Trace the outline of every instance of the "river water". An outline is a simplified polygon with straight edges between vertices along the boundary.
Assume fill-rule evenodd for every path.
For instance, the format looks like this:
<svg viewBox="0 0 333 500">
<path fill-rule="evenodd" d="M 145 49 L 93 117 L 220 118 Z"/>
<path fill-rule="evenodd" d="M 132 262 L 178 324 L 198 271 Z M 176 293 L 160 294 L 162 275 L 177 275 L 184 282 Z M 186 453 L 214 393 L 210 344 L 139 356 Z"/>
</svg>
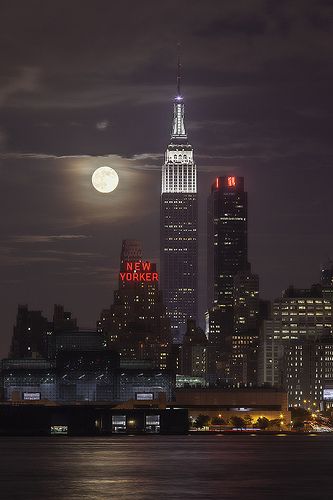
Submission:
<svg viewBox="0 0 333 500">
<path fill-rule="evenodd" d="M 60 437 L 38 438 L 0 438 L 0 499 L 66 500 L 149 499 L 204 499 L 274 500 L 293 499 L 312 500 L 333 498 L 333 435 L 312 436 L 308 435 L 285 436 L 249 435 L 192 435 L 188 436 L 128 436 L 104 438 L 74 438 Z"/>
</svg>

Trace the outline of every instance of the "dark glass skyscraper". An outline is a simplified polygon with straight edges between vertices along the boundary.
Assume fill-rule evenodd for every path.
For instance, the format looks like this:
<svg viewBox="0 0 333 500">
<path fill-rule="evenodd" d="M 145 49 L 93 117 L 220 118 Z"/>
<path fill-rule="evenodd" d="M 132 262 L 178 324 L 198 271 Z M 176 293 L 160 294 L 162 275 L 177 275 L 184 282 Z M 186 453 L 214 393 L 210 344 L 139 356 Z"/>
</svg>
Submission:
<svg viewBox="0 0 333 500">
<path fill-rule="evenodd" d="M 244 190 L 244 178 L 235 176 L 217 177 L 211 188 L 211 192 L 208 198 L 207 217 L 207 301 L 206 329 L 210 342 L 217 344 L 223 344 L 223 351 L 232 351 L 232 338 L 234 331 L 234 278 L 239 271 L 249 271 L 247 244 L 247 194 Z"/>
<path fill-rule="evenodd" d="M 171 322 L 172 334 L 174 338 L 185 333 L 188 318 L 196 319 L 197 313 L 197 263 L 198 257 L 197 226 L 198 222 L 197 211 L 197 179 L 196 166 L 193 159 L 193 149 L 188 140 L 184 122 L 184 104 L 178 84 L 178 94 L 174 100 L 174 112 L 171 136 L 171 141 L 167 148 L 162 173 L 161 207 L 160 212 L 160 244 L 161 282 L 164 300 Z"/>
<path fill-rule="evenodd" d="M 240 271 L 244 271 L 249 268 L 248 259 L 247 228 L 247 194 L 244 190 L 244 177 L 226 176 L 217 177 L 211 188 L 211 193 L 208 199 L 208 213 L 207 230 L 208 240 L 207 244 L 208 258 L 207 288 L 208 302 L 208 308 L 216 308 L 226 311 L 232 309 L 234 300 L 233 293 L 235 275 Z"/>
</svg>

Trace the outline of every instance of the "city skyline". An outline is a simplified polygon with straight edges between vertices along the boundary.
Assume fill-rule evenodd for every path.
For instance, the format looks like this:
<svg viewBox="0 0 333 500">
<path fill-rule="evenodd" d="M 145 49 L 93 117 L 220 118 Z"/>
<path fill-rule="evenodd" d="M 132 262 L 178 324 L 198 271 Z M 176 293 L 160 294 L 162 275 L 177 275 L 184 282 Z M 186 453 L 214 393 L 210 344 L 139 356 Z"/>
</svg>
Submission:
<svg viewBox="0 0 333 500">
<path fill-rule="evenodd" d="M 289 6 L 262 8 L 265 2 L 249 2 L 247 7 L 228 7 L 220 13 L 218 2 L 210 2 L 203 13 L 197 1 L 187 18 L 180 16 L 170 24 L 167 7 L 149 11 L 134 7 L 126 18 L 127 26 L 139 35 L 149 27 L 140 45 L 132 52 L 132 46 L 113 21 L 112 33 L 100 12 L 82 8 L 79 24 L 75 25 L 75 11 L 59 2 L 51 25 L 46 13 L 36 7 L 23 7 L 22 19 L 15 16 L 15 9 L 3 6 L 2 33 L 6 40 L 0 92 L 1 119 L 0 131 L 3 209 L 1 215 L 1 294 L 3 298 L 3 331 L 0 349 L 2 357 L 7 354 L 18 302 L 28 304 L 30 309 L 42 309 L 47 317 L 54 303 L 63 303 L 84 326 L 93 326 L 101 308 L 109 306 L 117 280 L 119 246 L 123 238 L 137 238 L 144 242 L 147 258 L 158 263 L 159 245 L 159 200 L 160 170 L 171 116 L 170 107 L 174 94 L 176 66 L 176 39 L 182 42 L 184 82 L 189 131 L 198 162 L 200 245 L 200 318 L 205 308 L 205 203 L 211 183 L 218 174 L 244 176 L 249 196 L 249 256 L 254 272 L 260 276 L 262 298 L 274 298 L 291 283 L 303 287 L 319 281 L 321 265 L 331 256 L 332 240 L 326 219 L 331 210 L 332 153 L 330 127 L 332 105 L 329 36 L 329 6 L 317 9 L 299 1 L 297 15 Z M 95 194 L 91 185 L 91 175 L 95 168 L 105 164 L 114 167 L 120 175 L 119 187 L 110 195 Z M 156 27 L 162 18 L 168 27 L 153 48 L 150 42 L 156 37 Z M 104 2 L 99 2 L 103 10 L 125 19 L 123 6 L 113 10 Z M 39 24 L 44 26 L 42 51 L 32 49 L 41 45 Z M 61 23 L 65 13 L 67 24 L 60 37 Z M 31 32 L 24 31 L 23 18 L 32 28 Z M 265 47 L 269 47 L 269 63 Z M 99 62 L 92 54 L 100 54 Z M 287 36 L 289 44 L 281 43 Z"/>
</svg>

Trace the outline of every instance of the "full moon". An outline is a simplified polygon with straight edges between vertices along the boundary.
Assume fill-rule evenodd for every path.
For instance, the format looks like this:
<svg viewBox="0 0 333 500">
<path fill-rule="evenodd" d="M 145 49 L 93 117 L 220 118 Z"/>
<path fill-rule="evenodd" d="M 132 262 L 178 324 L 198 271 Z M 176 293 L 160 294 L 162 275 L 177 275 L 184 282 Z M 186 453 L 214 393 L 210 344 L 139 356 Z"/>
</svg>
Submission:
<svg viewBox="0 0 333 500">
<path fill-rule="evenodd" d="M 92 184 L 96 190 L 102 193 L 109 193 L 116 189 L 119 182 L 119 178 L 117 172 L 112 168 L 107 166 L 103 166 L 95 170 L 92 176 Z"/>
</svg>

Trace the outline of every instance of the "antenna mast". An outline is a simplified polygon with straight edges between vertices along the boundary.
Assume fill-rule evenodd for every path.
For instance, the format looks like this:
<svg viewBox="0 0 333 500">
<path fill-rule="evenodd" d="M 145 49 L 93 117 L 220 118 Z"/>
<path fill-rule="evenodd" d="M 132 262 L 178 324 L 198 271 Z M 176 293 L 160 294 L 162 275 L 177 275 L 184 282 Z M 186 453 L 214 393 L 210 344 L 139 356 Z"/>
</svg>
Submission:
<svg viewBox="0 0 333 500">
<path fill-rule="evenodd" d="M 177 70 L 177 95 L 179 96 L 181 95 L 180 91 L 181 79 L 181 62 L 180 47 L 180 43 L 178 43 L 177 46 L 178 55 Z"/>
</svg>

